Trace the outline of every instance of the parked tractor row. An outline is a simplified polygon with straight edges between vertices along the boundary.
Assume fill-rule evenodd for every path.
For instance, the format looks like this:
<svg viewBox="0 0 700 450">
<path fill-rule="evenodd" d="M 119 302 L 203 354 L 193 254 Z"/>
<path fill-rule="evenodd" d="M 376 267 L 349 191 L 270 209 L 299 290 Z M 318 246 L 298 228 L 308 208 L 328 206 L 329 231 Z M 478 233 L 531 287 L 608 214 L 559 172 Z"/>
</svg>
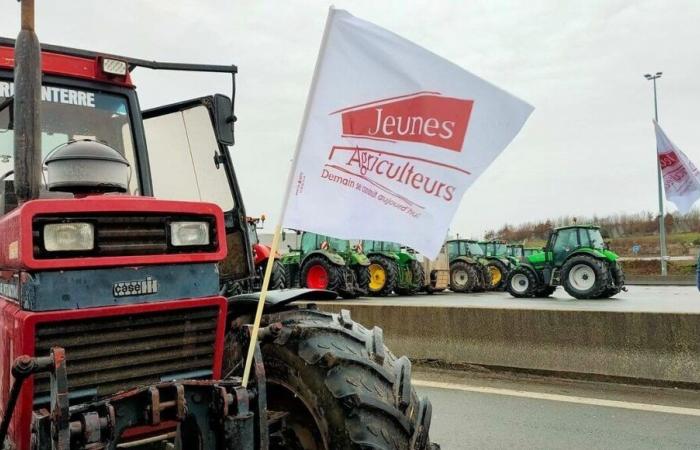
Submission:
<svg viewBox="0 0 700 450">
<path fill-rule="evenodd" d="M 469 239 L 451 239 L 446 242 L 436 260 L 430 260 L 397 243 L 369 240 L 353 242 L 308 232 L 296 232 L 298 244 L 286 254 L 276 259 L 271 283 L 274 289 L 289 287 L 304 287 L 334 291 L 344 298 L 356 298 L 363 295 L 381 297 L 394 293 L 403 296 L 425 292 L 430 294 L 447 290 L 460 293 L 492 291 L 506 291 L 518 298 L 550 296 L 560 284 L 574 298 L 600 298 L 612 296 L 624 289 L 624 275 L 615 254 L 606 248 L 598 226 L 573 226 L 554 229 L 545 248 L 526 247 L 522 244 L 511 244 L 500 240 L 480 241 Z M 254 253 L 260 280 L 269 254 L 269 248 L 260 244 L 255 232 L 255 224 L 261 223 L 259 219 L 249 219 Z"/>
</svg>

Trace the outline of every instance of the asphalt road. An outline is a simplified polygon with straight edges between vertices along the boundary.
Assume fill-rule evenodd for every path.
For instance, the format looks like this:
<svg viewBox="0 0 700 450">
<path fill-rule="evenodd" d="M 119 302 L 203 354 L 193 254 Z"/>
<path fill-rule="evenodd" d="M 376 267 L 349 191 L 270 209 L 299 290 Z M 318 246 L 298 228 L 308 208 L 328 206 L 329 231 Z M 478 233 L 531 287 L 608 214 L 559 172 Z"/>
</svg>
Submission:
<svg viewBox="0 0 700 450">
<path fill-rule="evenodd" d="M 574 310 L 628 311 L 645 312 L 677 312 L 700 313 L 700 293 L 695 286 L 643 286 L 633 285 L 628 287 L 628 292 L 622 292 L 611 299 L 591 300 L 578 300 L 571 297 L 560 286 L 552 297 L 543 299 L 515 299 L 507 293 L 499 292 L 476 293 L 462 294 L 446 292 L 431 295 L 421 294 L 409 297 L 392 296 L 381 298 L 361 298 L 354 300 L 335 300 L 334 304 L 377 304 L 403 306 L 433 306 L 458 307 L 503 308 Z"/>
<path fill-rule="evenodd" d="M 468 375 L 445 376 L 419 372 L 414 374 L 419 395 L 428 395 L 433 405 L 431 440 L 440 444 L 444 450 L 473 448 L 484 449 L 700 449 L 700 392 L 612 385 L 608 384 L 549 380 L 515 380 L 469 379 Z M 436 383 L 442 387 L 430 387 Z"/>
</svg>

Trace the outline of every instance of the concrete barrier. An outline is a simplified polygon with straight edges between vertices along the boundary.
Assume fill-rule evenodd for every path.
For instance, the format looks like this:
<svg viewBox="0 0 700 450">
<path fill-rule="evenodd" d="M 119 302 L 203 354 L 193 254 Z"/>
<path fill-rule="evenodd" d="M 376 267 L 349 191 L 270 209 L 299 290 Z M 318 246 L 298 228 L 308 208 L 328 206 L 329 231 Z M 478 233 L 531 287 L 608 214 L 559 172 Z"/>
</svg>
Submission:
<svg viewBox="0 0 700 450">
<path fill-rule="evenodd" d="M 580 311 L 459 307 L 361 305 L 348 303 L 319 303 L 319 309 L 335 312 L 349 308 L 354 320 L 368 326 L 376 325 L 383 328 L 386 345 L 395 353 L 422 360 L 437 360 L 452 364 L 473 364 L 533 370 L 584 374 L 680 384 L 700 384 L 700 314 L 596 311 Z"/>
</svg>

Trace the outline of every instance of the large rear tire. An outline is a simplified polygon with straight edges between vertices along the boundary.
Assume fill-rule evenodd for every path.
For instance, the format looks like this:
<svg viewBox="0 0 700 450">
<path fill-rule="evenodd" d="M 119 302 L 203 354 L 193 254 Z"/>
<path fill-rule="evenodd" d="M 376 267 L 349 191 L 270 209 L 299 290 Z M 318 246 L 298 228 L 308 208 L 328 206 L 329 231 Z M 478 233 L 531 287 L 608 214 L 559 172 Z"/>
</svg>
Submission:
<svg viewBox="0 0 700 450">
<path fill-rule="evenodd" d="M 304 263 L 301 272 L 301 281 L 302 287 L 316 289 L 324 289 L 332 291 L 339 292 L 344 284 L 344 280 L 340 271 L 340 267 L 333 264 L 326 258 L 320 255 L 315 255 L 309 257 Z"/>
<path fill-rule="evenodd" d="M 606 261 L 587 255 L 575 255 L 565 262 L 561 270 L 561 283 L 568 294 L 577 299 L 591 299 L 600 298 L 611 286 L 610 272 Z"/>
<path fill-rule="evenodd" d="M 489 260 L 487 264 L 486 264 L 489 271 L 490 277 L 490 285 L 491 289 L 499 291 L 505 290 L 506 283 L 508 276 L 508 270 L 505 264 L 498 260 Z"/>
<path fill-rule="evenodd" d="M 379 296 L 383 297 L 391 294 L 394 290 L 396 285 L 398 269 L 396 262 L 382 255 L 373 255 L 369 256 L 370 262 L 369 270 L 370 274 L 370 281 L 368 289 L 369 296 Z"/>
<path fill-rule="evenodd" d="M 370 330 L 352 320 L 348 311 L 342 311 L 340 315 L 305 309 L 299 309 L 264 316 L 263 324 L 277 323 L 279 331 L 271 341 L 264 342 L 261 347 L 266 370 L 268 410 L 288 412 L 287 421 L 288 430 L 299 448 L 318 450 L 373 449 L 400 450 L 425 450 L 436 448 L 429 441 L 429 430 L 432 412 L 430 402 L 425 398 L 418 398 L 411 384 L 411 362 L 405 357 L 397 358 L 384 346 L 382 329 L 376 327 Z"/>
<path fill-rule="evenodd" d="M 506 289 L 513 297 L 520 298 L 530 298 L 536 295 L 536 292 L 540 289 L 538 280 L 534 271 L 524 266 L 519 266 L 510 272 L 506 281 Z"/>
<path fill-rule="evenodd" d="M 425 274 L 423 268 L 417 260 L 410 260 L 408 269 L 410 272 L 411 280 L 409 285 L 405 288 L 398 289 L 400 295 L 414 295 L 424 288 L 425 282 Z"/>
<path fill-rule="evenodd" d="M 361 291 L 363 291 L 363 295 L 366 295 L 369 291 L 370 275 L 369 266 L 356 265 L 353 269 L 355 273 L 358 285 Z"/>
<path fill-rule="evenodd" d="M 472 265 L 462 261 L 454 261 L 450 267 L 450 289 L 454 292 L 464 293 L 473 291 L 478 280 L 476 271 Z"/>
<path fill-rule="evenodd" d="M 271 274 L 270 283 L 270 290 L 277 290 L 284 289 L 290 287 L 289 281 L 287 276 L 287 272 L 285 268 L 279 260 L 274 260 Z M 264 269 L 263 271 L 263 277 L 264 275 Z"/>
</svg>

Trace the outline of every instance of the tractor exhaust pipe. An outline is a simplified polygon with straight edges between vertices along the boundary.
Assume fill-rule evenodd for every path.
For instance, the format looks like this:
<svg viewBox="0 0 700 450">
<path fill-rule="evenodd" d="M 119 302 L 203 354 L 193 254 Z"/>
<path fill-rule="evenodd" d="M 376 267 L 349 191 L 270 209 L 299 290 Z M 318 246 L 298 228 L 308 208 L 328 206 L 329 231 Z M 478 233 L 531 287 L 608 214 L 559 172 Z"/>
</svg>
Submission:
<svg viewBox="0 0 700 450">
<path fill-rule="evenodd" d="M 34 0 L 21 0 L 21 30 L 18 35 L 15 45 L 14 98 L 14 168 L 15 174 L 14 189 L 19 204 L 39 197 L 41 178 L 41 127 L 40 114 L 41 92 L 41 53 L 39 41 L 34 29 Z"/>
</svg>

